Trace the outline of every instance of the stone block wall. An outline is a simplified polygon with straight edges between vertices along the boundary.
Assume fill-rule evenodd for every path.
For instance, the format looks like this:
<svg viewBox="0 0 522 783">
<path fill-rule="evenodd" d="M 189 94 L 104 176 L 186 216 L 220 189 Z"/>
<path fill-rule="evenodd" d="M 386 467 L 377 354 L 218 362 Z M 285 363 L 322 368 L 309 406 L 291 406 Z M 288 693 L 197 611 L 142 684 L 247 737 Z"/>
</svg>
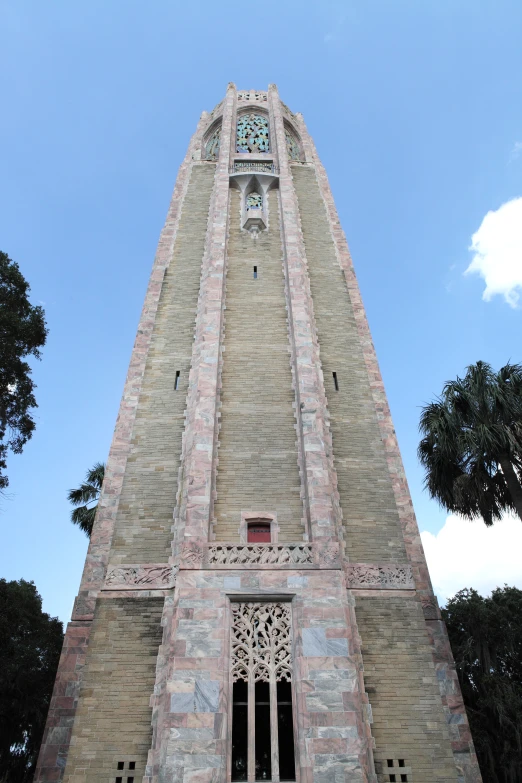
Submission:
<svg viewBox="0 0 522 783">
<path fill-rule="evenodd" d="M 343 273 L 339 265 L 315 171 L 312 167 L 292 166 L 293 179 L 298 199 L 317 331 L 332 434 L 334 459 L 343 518 L 347 554 L 352 562 L 406 562 L 406 553 L 391 481 L 353 313 Z M 334 389 L 333 372 L 337 373 L 339 392 Z"/>
<path fill-rule="evenodd" d="M 178 232 L 171 261 L 165 273 L 132 436 L 131 452 L 128 459 L 118 511 L 110 558 L 112 563 L 166 562 L 171 552 L 173 513 L 176 501 L 184 420 L 203 253 L 215 168 L 214 164 L 193 165 L 187 192 L 183 204 Z M 174 389 L 178 370 L 180 374 L 178 390 Z"/>
<path fill-rule="evenodd" d="M 296 441 L 295 398 L 292 383 L 284 285 L 278 199 L 277 190 L 268 193 L 269 229 L 254 240 L 248 232 L 240 230 L 240 193 L 231 189 L 226 290 L 225 330 L 222 381 L 217 483 L 217 497 L 214 508 L 216 521 L 214 533 L 217 540 L 238 541 L 241 512 L 263 511 L 277 515 L 280 541 L 298 541 L 303 539 L 303 510 Z M 253 266 L 257 266 L 257 280 L 253 276 Z"/>
<path fill-rule="evenodd" d="M 450 742 L 449 729 L 442 707 L 439 689 L 424 617 L 420 601 L 413 595 L 409 597 L 356 597 L 356 613 L 359 632 L 362 639 L 365 683 L 373 714 L 372 733 L 376 742 L 375 760 L 379 783 L 388 782 L 390 771 L 387 760 L 395 761 L 393 773 L 400 775 L 399 759 L 404 761 L 409 781 L 445 783 L 458 780 Z"/>
<path fill-rule="evenodd" d="M 138 783 L 143 777 L 152 735 L 150 697 L 154 685 L 157 654 L 162 635 L 161 618 L 164 602 L 162 598 L 100 598 L 97 602 L 91 633 L 87 661 L 81 685 L 64 780 L 68 783 L 113 783 L 116 777 L 123 777 L 123 783 L 131 776 Z M 124 771 L 118 771 L 118 764 L 124 761 Z M 129 762 L 135 762 L 135 771 L 129 770 Z"/>
</svg>

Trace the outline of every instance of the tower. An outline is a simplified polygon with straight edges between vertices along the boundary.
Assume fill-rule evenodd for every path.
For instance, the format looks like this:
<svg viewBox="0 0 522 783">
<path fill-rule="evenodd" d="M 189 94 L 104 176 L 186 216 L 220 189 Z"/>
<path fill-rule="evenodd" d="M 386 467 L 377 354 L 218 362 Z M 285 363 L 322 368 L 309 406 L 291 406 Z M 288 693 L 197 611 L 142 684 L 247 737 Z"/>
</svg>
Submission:
<svg viewBox="0 0 522 783">
<path fill-rule="evenodd" d="M 409 781 L 416 783 L 480 782 L 480 777 L 449 645 L 430 581 L 390 415 L 351 260 L 324 171 L 301 115 L 290 112 L 272 84 L 267 91 L 238 91 L 231 83 L 222 102 L 209 114 L 204 111 L 180 169 L 150 279 L 109 456 L 104 485 L 79 592 L 67 632 L 35 780 L 74 783 L 216 783 L 259 780 L 334 783 Z"/>
</svg>

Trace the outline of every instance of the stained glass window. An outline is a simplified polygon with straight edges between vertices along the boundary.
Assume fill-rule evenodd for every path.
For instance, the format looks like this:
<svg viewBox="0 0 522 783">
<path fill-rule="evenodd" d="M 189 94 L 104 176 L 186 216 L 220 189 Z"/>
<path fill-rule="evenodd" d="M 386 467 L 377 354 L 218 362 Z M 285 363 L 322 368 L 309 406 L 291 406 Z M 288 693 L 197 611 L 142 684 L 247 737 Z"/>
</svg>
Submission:
<svg viewBox="0 0 522 783">
<path fill-rule="evenodd" d="M 241 153 L 262 153 L 269 152 L 269 137 L 268 120 L 265 116 L 258 114 L 252 113 L 243 115 L 238 118 L 237 129 L 236 151 Z"/>
<path fill-rule="evenodd" d="M 251 192 L 247 197 L 246 202 L 247 209 L 256 208 L 262 208 L 262 197 L 259 193 L 255 192 Z"/>
<path fill-rule="evenodd" d="M 301 160 L 301 156 L 299 146 L 297 141 L 293 135 L 289 130 L 285 129 L 285 133 L 286 143 L 288 154 L 290 160 Z"/>
<path fill-rule="evenodd" d="M 219 155 L 220 141 L 221 127 L 218 127 L 208 141 L 205 147 L 205 160 L 217 160 Z"/>
</svg>

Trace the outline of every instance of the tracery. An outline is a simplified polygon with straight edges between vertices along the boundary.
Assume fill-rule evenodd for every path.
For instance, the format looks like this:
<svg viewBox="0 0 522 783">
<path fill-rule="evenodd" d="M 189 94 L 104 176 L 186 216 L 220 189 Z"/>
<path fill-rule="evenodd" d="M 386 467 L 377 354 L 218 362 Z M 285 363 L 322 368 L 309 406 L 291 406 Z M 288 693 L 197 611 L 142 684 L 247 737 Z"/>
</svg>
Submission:
<svg viewBox="0 0 522 783">
<path fill-rule="evenodd" d="M 205 159 L 214 161 L 218 159 L 220 146 L 221 126 L 219 126 L 207 142 L 205 148 Z"/>
<path fill-rule="evenodd" d="M 270 151 L 269 140 L 269 129 L 267 117 L 260 114 L 250 113 L 239 116 L 237 124 L 236 152 L 245 153 L 262 153 Z"/>
</svg>

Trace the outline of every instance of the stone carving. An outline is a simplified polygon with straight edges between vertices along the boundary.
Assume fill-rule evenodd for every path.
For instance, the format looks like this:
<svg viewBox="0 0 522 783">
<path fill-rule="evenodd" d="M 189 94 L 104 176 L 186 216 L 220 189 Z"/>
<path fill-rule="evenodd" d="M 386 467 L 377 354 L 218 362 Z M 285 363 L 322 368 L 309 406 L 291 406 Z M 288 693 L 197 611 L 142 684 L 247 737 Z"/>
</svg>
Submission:
<svg viewBox="0 0 522 783">
<path fill-rule="evenodd" d="M 289 130 L 285 128 L 285 133 L 286 145 L 288 153 L 289 159 L 299 161 L 301 160 L 301 155 L 299 146 L 297 140 Z"/>
<path fill-rule="evenodd" d="M 439 620 L 441 616 L 437 600 L 435 596 L 431 597 L 426 596 L 422 596 L 421 601 L 424 617 L 427 620 Z"/>
<path fill-rule="evenodd" d="M 159 564 L 154 564 L 150 565 L 121 565 L 109 566 L 106 575 L 104 588 L 113 590 L 138 589 L 166 589 L 174 587 L 177 568 L 171 565 Z"/>
<path fill-rule="evenodd" d="M 337 543 L 321 544 L 319 543 L 315 545 L 316 561 L 320 567 L 331 568 L 338 568 L 340 564 L 339 557 L 339 544 Z"/>
<path fill-rule="evenodd" d="M 252 113 L 239 116 L 237 125 L 236 151 L 242 153 L 264 153 L 270 151 L 269 140 L 268 118 L 263 115 Z"/>
<path fill-rule="evenodd" d="M 208 565 L 266 565 L 271 564 L 290 565 L 313 564 L 312 549 L 309 544 L 301 544 L 267 545 L 259 544 L 247 544 L 243 545 L 225 544 L 209 545 L 207 558 Z"/>
<path fill-rule="evenodd" d="M 214 161 L 218 160 L 219 154 L 220 143 L 221 135 L 221 126 L 219 126 L 214 132 L 207 142 L 205 146 L 205 159 L 207 160 Z"/>
<path fill-rule="evenodd" d="M 199 544 L 193 543 L 183 543 L 181 547 L 181 557 L 182 563 L 185 568 L 198 568 L 202 566 L 203 560 L 203 549 Z"/>
<path fill-rule="evenodd" d="M 244 680 L 248 682 L 251 677 L 255 681 L 290 681 L 292 664 L 291 649 L 291 617 L 289 604 L 281 603 L 240 603 L 232 605 L 233 622 L 232 631 L 232 665 L 231 669 L 233 682 Z"/>
<path fill-rule="evenodd" d="M 267 102 L 267 93 L 265 92 L 255 91 L 241 91 L 237 93 L 238 101 L 246 101 Z"/>
<path fill-rule="evenodd" d="M 353 588 L 406 589 L 414 589 L 414 583 L 411 566 L 407 565 L 387 564 L 354 564 L 348 563 L 346 569 L 348 587 Z"/>
<path fill-rule="evenodd" d="M 231 174 L 238 173 L 247 173 L 254 172 L 278 174 L 278 169 L 270 162 L 257 161 L 253 162 L 241 161 L 236 161 L 230 171 Z"/>
</svg>

